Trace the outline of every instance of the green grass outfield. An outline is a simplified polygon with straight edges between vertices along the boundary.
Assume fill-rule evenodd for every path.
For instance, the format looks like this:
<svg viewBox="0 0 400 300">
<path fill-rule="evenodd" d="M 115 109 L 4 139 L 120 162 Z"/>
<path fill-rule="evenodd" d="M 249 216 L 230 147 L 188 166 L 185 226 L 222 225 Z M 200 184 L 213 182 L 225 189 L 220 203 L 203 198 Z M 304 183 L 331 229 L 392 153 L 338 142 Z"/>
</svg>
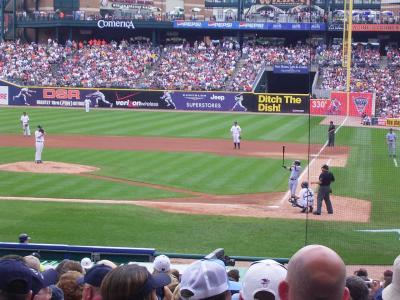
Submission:
<svg viewBox="0 0 400 300">
<path fill-rule="evenodd" d="M 155 247 L 158 251 L 188 253 L 207 253 L 218 247 L 224 247 L 228 255 L 238 255 L 288 257 L 305 243 L 320 243 L 332 247 L 344 257 L 347 263 L 364 264 L 391 264 L 399 249 L 399 235 L 395 233 L 365 233 L 353 231 L 357 229 L 390 229 L 399 228 L 400 205 L 398 198 L 399 190 L 399 170 L 387 156 L 384 138 L 386 131 L 379 129 L 342 127 L 337 135 L 337 144 L 352 146 L 347 168 L 332 168 L 337 180 L 334 186 L 335 194 L 370 200 L 372 204 L 371 222 L 367 224 L 297 220 L 287 220 L 172 214 L 130 205 L 113 205 L 65 203 L 41 203 L 0 201 L 0 241 L 14 241 L 20 232 L 29 232 L 34 242 L 139 247 Z M 308 143 L 310 126 L 310 143 L 325 143 L 327 127 L 319 125 L 320 117 L 249 114 L 161 112 L 148 112 L 109 110 L 95 110 L 87 114 L 80 110 L 70 109 L 26 108 L 0 108 L 0 134 L 21 134 L 19 118 L 23 110 L 27 110 L 31 120 L 31 131 L 37 123 L 43 125 L 49 134 L 188 137 L 215 138 L 230 138 L 229 129 L 233 121 L 237 120 L 243 129 L 244 145 L 246 140 L 264 140 L 300 143 Z M 44 158 L 48 160 L 91 165 L 101 167 L 98 174 L 165 185 L 196 191 L 219 194 L 231 194 L 282 191 L 287 189 L 287 174 L 281 167 L 281 160 L 243 157 L 223 157 L 205 153 L 174 153 L 119 151 L 80 149 L 45 149 Z M 0 172 L 0 196 L 22 196 L 103 199 L 148 199 L 186 196 L 184 194 L 71 175 Z M 32 148 L 0 148 L 0 164 L 32 159 L 34 149 Z"/>
</svg>

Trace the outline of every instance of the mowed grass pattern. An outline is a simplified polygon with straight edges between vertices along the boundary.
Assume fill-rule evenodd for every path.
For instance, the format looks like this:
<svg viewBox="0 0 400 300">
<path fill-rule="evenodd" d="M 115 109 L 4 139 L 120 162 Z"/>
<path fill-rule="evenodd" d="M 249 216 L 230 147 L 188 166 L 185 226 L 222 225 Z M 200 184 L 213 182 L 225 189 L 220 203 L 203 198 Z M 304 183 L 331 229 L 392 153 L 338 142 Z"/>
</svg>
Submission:
<svg viewBox="0 0 400 300">
<path fill-rule="evenodd" d="M 46 217 L 46 224 L 55 222 L 50 231 L 36 222 L 33 230 L 40 242 L 147 247 L 156 247 L 159 251 L 190 253 L 206 253 L 217 247 L 224 247 L 231 255 L 276 256 L 289 256 L 306 243 L 322 243 L 335 249 L 344 257 L 347 263 L 392 263 L 394 257 L 398 255 L 398 236 L 394 233 L 373 234 L 354 231 L 360 229 L 382 229 L 399 228 L 400 205 L 397 200 L 399 191 L 399 170 L 388 157 L 384 138 L 387 131 L 379 129 L 342 127 L 336 137 L 336 145 L 350 145 L 351 153 L 346 168 L 331 168 L 337 180 L 333 186 L 334 194 L 359 198 L 372 202 L 371 222 L 366 224 L 265 219 L 192 216 L 162 213 L 155 210 L 126 206 L 60 204 L 54 203 L 0 202 L 0 208 L 8 217 L 0 221 L 0 239 L 11 241 L 21 231 L 30 231 L 32 221 L 52 210 L 61 211 L 52 217 Z M 51 134 L 68 134 L 187 137 L 210 138 L 230 138 L 229 129 L 233 121 L 237 120 L 243 129 L 244 146 L 246 139 L 304 143 L 308 143 L 310 125 L 310 142 L 324 144 L 328 127 L 319 125 L 321 117 L 275 115 L 123 111 L 111 110 L 97 110 L 86 115 L 82 110 L 68 109 L 28 109 L 33 124 L 40 122 Z M 98 174 L 167 185 L 218 194 L 248 193 L 286 190 L 288 174 L 280 166 L 281 160 L 234 157 L 219 157 L 211 154 L 195 153 L 173 153 L 62 149 L 45 149 L 45 159 L 101 166 Z M 100 181 L 86 179 L 84 187 L 78 182 L 70 182 L 65 187 L 45 192 L 60 195 L 79 189 L 75 196 L 83 194 L 87 197 L 100 194 L 97 190 L 106 186 L 111 196 L 132 199 L 149 195 L 156 197 L 171 197 L 158 190 L 145 190 L 130 186 L 126 187 Z M 24 188 L 24 194 L 33 193 L 35 187 L 52 178 L 51 185 L 58 185 L 61 179 L 72 180 L 66 175 L 36 176 L 1 172 L 1 190 L 23 193 L 18 188 Z M 0 109 L 0 133 L 11 133 L 20 134 L 19 117 L 25 108 Z M 33 149 L 2 148 L 0 152 L 0 163 L 32 159 Z M 70 221 L 79 224 L 88 219 L 83 228 L 87 234 L 70 234 L 66 215 L 62 215 L 66 210 Z M 117 216 L 108 221 L 108 216 Z"/>
</svg>

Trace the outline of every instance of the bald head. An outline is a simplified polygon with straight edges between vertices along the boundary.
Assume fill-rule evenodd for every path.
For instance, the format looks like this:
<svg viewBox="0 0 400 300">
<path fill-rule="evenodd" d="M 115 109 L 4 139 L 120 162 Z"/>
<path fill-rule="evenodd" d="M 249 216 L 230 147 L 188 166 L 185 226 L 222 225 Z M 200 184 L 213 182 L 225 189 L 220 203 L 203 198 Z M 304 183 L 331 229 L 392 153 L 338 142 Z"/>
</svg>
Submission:
<svg viewBox="0 0 400 300">
<path fill-rule="evenodd" d="M 336 252 L 324 246 L 316 245 L 310 245 L 299 250 L 289 261 L 286 281 L 282 282 L 279 289 L 281 299 L 286 300 L 343 300 L 348 299 L 348 291 L 345 287 L 346 272 L 344 262 Z"/>
</svg>

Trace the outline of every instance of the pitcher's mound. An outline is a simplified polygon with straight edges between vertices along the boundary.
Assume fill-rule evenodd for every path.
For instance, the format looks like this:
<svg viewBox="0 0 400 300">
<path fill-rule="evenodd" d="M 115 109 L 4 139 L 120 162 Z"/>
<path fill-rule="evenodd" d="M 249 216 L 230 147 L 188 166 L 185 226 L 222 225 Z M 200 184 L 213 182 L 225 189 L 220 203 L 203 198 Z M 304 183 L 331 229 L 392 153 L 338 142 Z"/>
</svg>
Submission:
<svg viewBox="0 0 400 300">
<path fill-rule="evenodd" d="M 0 165 L 0 170 L 6 171 L 19 172 L 44 173 L 52 173 L 73 174 L 80 173 L 97 171 L 99 168 L 83 165 L 78 164 L 74 164 L 59 162 L 45 161 L 39 165 L 33 162 L 20 162 L 5 164 Z"/>
</svg>

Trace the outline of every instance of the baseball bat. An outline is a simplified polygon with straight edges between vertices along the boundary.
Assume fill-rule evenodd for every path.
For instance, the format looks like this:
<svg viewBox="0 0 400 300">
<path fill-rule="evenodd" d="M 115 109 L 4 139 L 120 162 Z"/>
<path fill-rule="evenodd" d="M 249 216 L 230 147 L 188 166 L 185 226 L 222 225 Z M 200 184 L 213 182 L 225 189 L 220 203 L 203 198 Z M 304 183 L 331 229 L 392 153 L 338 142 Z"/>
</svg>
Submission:
<svg viewBox="0 0 400 300">
<path fill-rule="evenodd" d="M 285 166 L 285 147 L 283 144 L 282 149 L 282 166 Z"/>
</svg>

